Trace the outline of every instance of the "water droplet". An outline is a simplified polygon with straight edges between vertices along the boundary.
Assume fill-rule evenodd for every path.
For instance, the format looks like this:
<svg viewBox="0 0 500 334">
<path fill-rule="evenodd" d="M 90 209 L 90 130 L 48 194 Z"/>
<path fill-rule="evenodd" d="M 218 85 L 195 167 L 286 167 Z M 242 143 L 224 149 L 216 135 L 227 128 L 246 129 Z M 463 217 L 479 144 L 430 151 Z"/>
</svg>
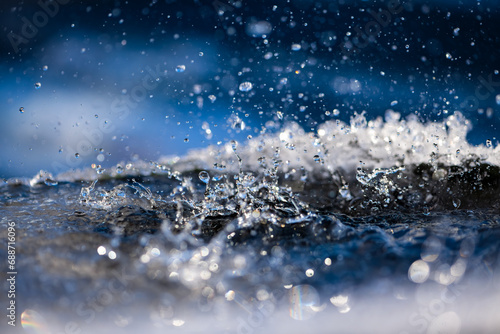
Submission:
<svg viewBox="0 0 500 334">
<path fill-rule="evenodd" d="M 269 22 L 265 21 L 259 21 L 255 22 L 248 23 L 246 30 L 246 31 L 249 36 L 256 37 L 261 37 L 267 35 L 271 32 L 273 27 L 272 26 Z"/>
<path fill-rule="evenodd" d="M 201 57 L 205 55 L 204 54 L 203 52 L 199 52 L 199 56 Z"/>
<path fill-rule="evenodd" d="M 208 97 L 212 103 L 215 102 L 216 98 L 216 96 L 214 95 L 209 95 Z"/>
<path fill-rule="evenodd" d="M 454 36 L 458 36 L 459 34 L 460 28 L 455 28 L 453 31 Z"/>
<path fill-rule="evenodd" d="M 79 153 L 75 153 L 75 158 L 77 158 L 77 160 L 80 156 L 80 154 Z"/>
<path fill-rule="evenodd" d="M 307 272 L 305 272 L 307 277 L 311 277 L 314 276 L 314 270 L 310 268 L 305 271 Z"/>
<path fill-rule="evenodd" d="M 497 96 L 496 94 L 495 101 L 496 99 L 496 104 L 499 105 L 500 105 L 500 94 L 498 94 Z"/>
<path fill-rule="evenodd" d="M 172 322 L 173 325 L 177 327 L 183 326 L 185 323 L 185 321 L 181 319 L 174 319 Z"/>
<path fill-rule="evenodd" d="M 189 138 L 185 138 L 184 141 L 185 143 L 189 142 Z"/>
<path fill-rule="evenodd" d="M 198 176 L 199 176 L 199 179 L 206 184 L 208 184 L 208 183 L 210 179 L 209 173 L 206 171 L 201 171 Z"/>
<path fill-rule="evenodd" d="M 176 68 L 176 72 L 177 72 L 181 73 L 185 71 L 186 67 L 185 65 L 178 65 Z"/>
<path fill-rule="evenodd" d="M 320 163 L 321 159 L 319 155 L 314 155 L 314 157 L 313 158 L 316 163 Z"/>
<path fill-rule="evenodd" d="M 251 90 L 252 90 L 253 86 L 253 84 L 252 83 L 247 81 L 248 82 L 244 82 L 239 85 L 239 90 L 243 92 L 247 92 Z"/>
<path fill-rule="evenodd" d="M 458 209 L 460 207 L 461 203 L 460 199 L 457 198 L 452 200 L 453 204 L 454 207 Z"/>
<path fill-rule="evenodd" d="M 41 88 L 41 84 L 42 83 L 39 82 L 35 83 L 35 87 L 36 89 L 40 89 Z"/>
<path fill-rule="evenodd" d="M 116 173 L 119 174 L 123 173 L 123 167 L 121 165 L 117 165 L 115 171 L 116 169 Z"/>
<path fill-rule="evenodd" d="M 106 254 L 106 249 L 105 247 L 101 245 L 101 247 L 100 245 L 97 249 L 97 252 L 100 256 L 101 254 L 101 256 Z"/>
<path fill-rule="evenodd" d="M 430 272 L 430 268 L 428 264 L 424 261 L 422 260 L 418 260 L 414 262 L 413 263 L 409 268 L 408 275 L 409 279 L 415 283 L 423 283 L 428 279 Z"/>
<path fill-rule="evenodd" d="M 448 59 L 452 59 L 452 55 L 450 53 L 446 53 L 446 58 Z"/>
<path fill-rule="evenodd" d="M 395 100 L 393 101 L 392 101 L 390 105 L 392 106 L 396 106 L 398 103 L 399 102 Z"/>
<path fill-rule="evenodd" d="M 48 66 L 46 65 L 45 66 L 44 65 L 42 69 L 44 70 L 42 71 L 47 71 L 48 70 Z"/>
<path fill-rule="evenodd" d="M 292 51 L 297 51 L 301 50 L 301 44 L 299 44 L 295 43 L 294 45 L 293 43 L 291 47 Z"/>
<path fill-rule="evenodd" d="M 117 255 L 116 252 L 112 251 L 111 250 L 108 254 L 109 259 L 113 260 L 116 259 Z"/>
<path fill-rule="evenodd" d="M 305 320 L 309 319 L 315 315 L 319 308 L 320 302 L 320 298 L 317 290 L 313 287 L 309 285 L 298 285 L 292 287 L 289 293 L 290 313 L 289 313 L 292 318 L 296 320 Z"/>
<path fill-rule="evenodd" d="M 50 186 L 54 186 L 58 185 L 58 181 L 56 181 L 50 178 L 46 178 L 44 181 L 45 185 Z"/>
<path fill-rule="evenodd" d="M 19 110 L 20 113 L 24 113 L 24 107 L 20 107 Z"/>
<path fill-rule="evenodd" d="M 487 148 L 491 148 L 492 146 L 492 141 L 489 139 L 487 139 L 486 142 L 486 146 Z"/>
<path fill-rule="evenodd" d="M 233 151 L 236 151 L 238 143 L 234 140 L 231 140 L 231 146 Z"/>
</svg>

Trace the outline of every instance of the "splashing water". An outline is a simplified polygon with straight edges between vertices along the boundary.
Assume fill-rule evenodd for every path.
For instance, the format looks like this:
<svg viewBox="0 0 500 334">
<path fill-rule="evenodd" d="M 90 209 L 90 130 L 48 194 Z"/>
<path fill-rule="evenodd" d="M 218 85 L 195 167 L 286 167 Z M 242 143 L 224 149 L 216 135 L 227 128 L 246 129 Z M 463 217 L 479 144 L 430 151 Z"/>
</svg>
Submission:
<svg viewBox="0 0 500 334">
<path fill-rule="evenodd" d="M 421 310 L 439 301 L 442 312 L 432 314 L 427 324 L 429 330 L 441 330 L 443 322 L 453 321 L 459 331 L 468 312 L 473 312 L 480 319 L 490 319 L 488 311 L 498 294 L 500 173 L 498 147 L 472 146 L 465 141 L 470 122 L 457 113 L 440 123 L 422 123 L 411 117 L 403 121 L 398 114 L 387 114 L 385 119 L 368 120 L 357 114 L 348 125 L 340 121 L 324 122 L 312 133 L 291 122 L 274 133 L 261 134 L 243 143 L 231 141 L 224 145 L 197 150 L 177 159 L 163 158 L 156 162 L 136 161 L 101 170 L 91 169 L 52 175 L 43 171 L 31 179 L 11 179 L 0 187 L 5 212 L 2 224 L 15 220 L 23 255 L 19 262 L 19 286 L 27 289 L 25 304 L 37 306 L 37 311 L 25 311 L 23 326 L 43 317 L 53 319 L 51 330 L 59 330 L 70 320 L 83 330 L 96 329 L 102 322 L 87 321 L 91 315 L 113 320 L 113 324 L 101 328 L 150 328 L 153 332 L 176 328 L 194 332 L 209 328 L 213 333 L 227 327 L 242 331 L 283 324 L 277 331 L 292 330 L 309 323 L 349 323 L 346 331 L 365 328 L 343 317 L 369 313 L 367 325 L 398 316 L 380 327 L 380 332 L 406 331 L 412 319 L 425 319 Z M 477 310 L 467 308 L 468 300 L 485 290 L 489 296 Z M 384 312 L 365 301 L 374 299 L 388 302 Z M 145 305 L 139 312 L 136 305 Z"/>
</svg>

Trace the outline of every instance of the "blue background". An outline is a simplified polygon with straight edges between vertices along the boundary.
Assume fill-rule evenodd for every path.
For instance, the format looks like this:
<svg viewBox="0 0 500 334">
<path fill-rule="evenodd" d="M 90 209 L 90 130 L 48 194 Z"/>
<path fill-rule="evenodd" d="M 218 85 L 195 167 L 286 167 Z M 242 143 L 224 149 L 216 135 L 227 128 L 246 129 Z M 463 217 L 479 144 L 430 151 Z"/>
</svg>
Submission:
<svg viewBox="0 0 500 334">
<path fill-rule="evenodd" d="M 299 121 L 305 129 L 311 129 L 328 119 L 338 118 L 347 121 L 353 114 L 365 111 L 369 120 L 381 115 L 390 108 L 407 115 L 416 114 L 424 121 L 440 120 L 458 109 L 474 124 L 467 140 L 474 144 L 484 144 L 488 138 L 496 144 L 498 135 L 500 94 L 499 29 L 500 10 L 495 1 L 408 1 L 398 6 L 399 12 L 384 16 L 380 12 L 391 8 L 387 1 L 164 1 L 139 2 L 125 1 L 61 1 L 47 13 L 38 2 L 3 1 L 1 5 L 0 67 L 0 177 L 31 176 L 41 169 L 56 173 L 97 163 L 107 167 L 122 161 L 153 160 L 165 155 L 182 155 L 190 149 L 235 139 L 242 141 L 250 135 L 255 136 L 265 127 L 272 131 L 287 121 Z M 345 58 L 343 43 L 352 43 L 359 51 Z M 249 92 L 241 92 L 237 87 L 248 80 L 254 86 Z M 26 21 L 39 26 L 29 32 Z M 180 65 L 186 66 L 184 72 L 175 70 Z M 300 44 L 300 50 L 293 51 L 293 44 Z M 25 38 L 21 43 L 13 34 Z M 363 30 L 366 37 L 356 34 Z"/>
</svg>

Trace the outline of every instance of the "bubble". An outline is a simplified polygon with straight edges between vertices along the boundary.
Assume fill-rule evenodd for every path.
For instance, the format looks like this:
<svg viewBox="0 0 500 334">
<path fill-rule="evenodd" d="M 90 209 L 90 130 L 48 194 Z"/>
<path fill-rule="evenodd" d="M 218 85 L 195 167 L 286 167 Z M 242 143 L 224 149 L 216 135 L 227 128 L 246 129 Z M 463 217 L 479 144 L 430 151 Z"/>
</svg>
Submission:
<svg viewBox="0 0 500 334">
<path fill-rule="evenodd" d="M 199 176 L 199 179 L 203 182 L 207 184 L 208 184 L 209 180 L 210 180 L 210 176 L 208 172 L 206 171 L 201 171 L 198 176 Z"/>
<path fill-rule="evenodd" d="M 21 325 L 26 333 L 41 334 L 48 334 L 49 332 L 44 318 L 39 313 L 34 310 L 26 309 L 21 315 Z"/>
<path fill-rule="evenodd" d="M 309 285 L 298 285 L 291 288 L 289 292 L 289 305 L 290 317 L 296 320 L 305 320 L 309 319 L 314 316 L 318 309 L 320 301 L 319 295 L 315 288 Z"/>
<path fill-rule="evenodd" d="M 244 82 L 239 85 L 239 90 L 243 92 L 247 92 L 251 90 L 252 90 L 253 86 L 253 84 L 252 83 L 247 81 L 248 82 Z"/>
<path fill-rule="evenodd" d="M 430 271 L 430 268 L 426 261 L 420 260 L 416 260 L 418 261 L 413 262 L 409 269 L 408 274 L 409 279 L 415 283 L 423 283 L 428 279 Z"/>
<path fill-rule="evenodd" d="M 186 67 L 185 65 L 177 65 L 176 68 L 176 72 L 177 72 L 181 73 L 185 71 Z"/>
<path fill-rule="evenodd" d="M 36 83 L 35 84 L 35 89 L 40 89 L 41 88 L 41 84 L 42 83 L 38 82 Z"/>
<path fill-rule="evenodd" d="M 293 43 L 291 47 L 292 51 L 297 51 L 301 50 L 301 44 L 299 44 L 295 43 L 294 45 Z"/>
<path fill-rule="evenodd" d="M 24 107 L 20 107 L 19 110 L 20 113 L 24 113 Z"/>
</svg>

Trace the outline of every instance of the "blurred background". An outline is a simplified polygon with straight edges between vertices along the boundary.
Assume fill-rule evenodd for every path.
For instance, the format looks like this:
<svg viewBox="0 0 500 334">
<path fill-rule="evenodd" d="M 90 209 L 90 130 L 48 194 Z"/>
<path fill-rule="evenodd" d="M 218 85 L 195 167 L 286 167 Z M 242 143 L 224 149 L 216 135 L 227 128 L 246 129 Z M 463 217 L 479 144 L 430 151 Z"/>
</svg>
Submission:
<svg viewBox="0 0 500 334">
<path fill-rule="evenodd" d="M 242 141 L 263 131 L 273 131 L 286 122 L 297 121 L 308 130 L 330 119 L 349 120 L 355 112 L 373 120 L 391 109 L 406 115 L 415 114 L 424 122 L 435 121 L 460 110 L 474 125 L 467 139 L 474 144 L 497 143 L 499 125 L 500 91 L 500 40 L 498 27 L 500 8 L 496 1 L 441 0 L 435 1 L 276 0 L 272 1 L 195 0 L 109 1 L 49 0 L 9 1 L 0 3 L 0 178 L 31 176 L 43 169 L 53 173 L 88 167 L 93 163 L 107 167 L 122 161 L 153 160 L 166 155 L 181 155 L 193 148 L 215 145 L 234 139 Z"/>
</svg>

